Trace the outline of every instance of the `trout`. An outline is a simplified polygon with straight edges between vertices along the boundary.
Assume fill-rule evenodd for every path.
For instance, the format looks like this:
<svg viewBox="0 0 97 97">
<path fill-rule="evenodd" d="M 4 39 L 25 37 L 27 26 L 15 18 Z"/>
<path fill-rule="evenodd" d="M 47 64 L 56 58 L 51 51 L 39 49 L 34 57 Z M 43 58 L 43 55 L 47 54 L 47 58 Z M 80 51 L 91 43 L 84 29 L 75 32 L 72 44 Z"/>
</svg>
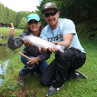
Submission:
<svg viewBox="0 0 97 97">
<path fill-rule="evenodd" d="M 65 45 L 61 44 L 56 45 L 52 42 L 50 42 L 46 40 L 39 37 L 38 37 L 31 35 L 27 35 L 23 37 L 22 40 L 24 41 L 28 40 L 26 41 L 29 41 L 34 45 L 38 47 L 45 48 L 51 47 L 49 48 L 53 47 L 57 49 L 61 52 L 63 53 L 65 48 Z"/>
</svg>

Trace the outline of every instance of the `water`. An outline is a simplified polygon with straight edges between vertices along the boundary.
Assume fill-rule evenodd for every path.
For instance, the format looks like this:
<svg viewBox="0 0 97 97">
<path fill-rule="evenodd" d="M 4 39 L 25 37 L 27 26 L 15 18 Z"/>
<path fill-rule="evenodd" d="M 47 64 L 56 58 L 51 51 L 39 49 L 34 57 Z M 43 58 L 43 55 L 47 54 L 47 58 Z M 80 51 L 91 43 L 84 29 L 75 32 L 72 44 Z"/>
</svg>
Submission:
<svg viewBox="0 0 97 97">
<path fill-rule="evenodd" d="M 0 64 L 0 85 L 1 85 L 3 81 L 3 77 L 7 72 L 6 73 L 7 66 L 9 61 L 10 51 L 7 46 L 7 45 L 6 46 L 2 45 L 0 45 L 0 59 L 2 62 Z M 8 38 L 6 37 L 4 38 L 0 38 L 0 43 L 2 44 L 7 44 L 7 43 Z M 1 35 L 0 34 L 0 36 L 1 36 Z"/>
<path fill-rule="evenodd" d="M 3 81 L 2 76 L 3 74 L 4 76 L 7 72 L 6 71 L 9 60 L 10 59 L 3 61 L 1 65 L 0 63 L 0 76 L 1 74 L 0 79 L 0 85 L 1 85 Z M 3 64 L 3 65 L 2 66 L 2 64 Z"/>
<path fill-rule="evenodd" d="M 1 85 L 4 79 L 3 79 L 5 74 L 7 74 L 6 69 L 7 71 L 7 67 L 9 60 L 10 57 L 12 52 L 7 46 L 9 34 L 8 31 L 10 30 L 7 28 L 3 27 L 1 28 L 0 29 L 0 85 Z M 3 45 L 2 46 L 2 44 L 3 44 Z"/>
<path fill-rule="evenodd" d="M 3 36 L 3 38 L 0 38 L 0 60 L 5 60 L 9 59 L 10 51 L 7 46 L 8 41 L 8 37 L 4 35 L 0 35 L 1 36 Z"/>
</svg>

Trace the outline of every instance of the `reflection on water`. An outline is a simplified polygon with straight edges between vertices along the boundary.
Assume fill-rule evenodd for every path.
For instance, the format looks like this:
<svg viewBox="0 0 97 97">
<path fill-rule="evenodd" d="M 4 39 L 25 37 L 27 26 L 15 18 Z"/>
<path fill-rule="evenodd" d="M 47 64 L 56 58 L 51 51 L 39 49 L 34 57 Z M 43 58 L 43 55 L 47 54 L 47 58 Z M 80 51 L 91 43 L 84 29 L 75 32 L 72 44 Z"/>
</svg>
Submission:
<svg viewBox="0 0 97 97">
<path fill-rule="evenodd" d="M 6 74 L 6 71 L 9 60 L 5 60 L 7 61 L 3 61 L 1 65 L 0 63 L 0 74 L 1 76 Z M 0 86 L 2 84 L 3 80 L 0 76 Z M 5 65 L 2 65 L 3 64 Z"/>
<path fill-rule="evenodd" d="M 7 44 L 8 40 L 8 36 L 5 32 L 4 36 L 3 34 L 1 36 L 1 33 L 0 31 L 0 35 L 1 37 L 3 35 L 3 38 L 0 38 L 0 45 L 1 43 L 0 48 L 0 61 L 2 61 L 2 63 L 0 65 L 0 85 L 1 85 L 3 81 L 3 77 L 5 76 L 2 76 L 6 74 L 6 72 L 7 66 L 9 61 L 10 53 L 11 51 L 8 49 Z M 3 43 L 4 45 L 2 45 Z M 7 45 L 5 45 L 5 44 L 6 44 Z"/>
<path fill-rule="evenodd" d="M 8 38 L 8 33 L 3 33 L 4 30 L 5 32 L 5 30 L 4 28 L 2 32 L 2 30 L 0 32 L 0 36 L 2 36 L 0 39 L 0 44 L 6 44 L 6 46 L 4 45 L 0 45 L 0 63 L 2 60 L 2 63 L 0 65 L 0 85 L 1 85 L 3 81 L 2 77 L 3 79 L 3 75 L 7 74 L 6 73 L 7 66 L 9 61 L 10 53 L 11 52 L 8 48 L 7 46 Z M 7 30 L 6 32 L 8 32 Z"/>
<path fill-rule="evenodd" d="M 0 46 L 0 60 L 4 60 L 9 59 L 10 53 L 10 49 L 6 48 L 8 47 Z"/>
<path fill-rule="evenodd" d="M 4 60 L 8 59 L 9 53 L 10 51 L 7 46 L 8 38 L 8 36 L 4 35 L 3 34 L 3 38 L 0 38 L 0 45 L 1 43 L 0 48 L 0 60 Z M 2 36 L 1 34 L 0 36 Z"/>
</svg>

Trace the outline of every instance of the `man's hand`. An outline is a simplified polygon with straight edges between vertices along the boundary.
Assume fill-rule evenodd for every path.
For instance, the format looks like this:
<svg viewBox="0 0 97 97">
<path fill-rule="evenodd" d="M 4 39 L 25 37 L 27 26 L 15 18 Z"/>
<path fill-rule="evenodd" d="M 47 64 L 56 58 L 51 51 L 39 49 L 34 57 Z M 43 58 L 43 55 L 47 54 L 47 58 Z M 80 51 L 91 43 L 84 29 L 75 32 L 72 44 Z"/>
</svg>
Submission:
<svg viewBox="0 0 97 97">
<path fill-rule="evenodd" d="M 51 49 L 49 46 L 48 50 L 51 52 L 57 52 L 59 50 L 53 47 Z M 61 43 L 59 42 L 57 42 L 53 41 L 53 43 L 56 45 Z"/>
<path fill-rule="evenodd" d="M 9 35 L 12 39 L 14 36 L 14 26 L 12 22 L 11 24 L 11 28 L 9 30 Z"/>
<path fill-rule="evenodd" d="M 57 52 L 59 50 L 55 48 L 53 48 L 55 47 L 51 48 L 49 46 L 48 50 L 51 52 Z"/>
</svg>

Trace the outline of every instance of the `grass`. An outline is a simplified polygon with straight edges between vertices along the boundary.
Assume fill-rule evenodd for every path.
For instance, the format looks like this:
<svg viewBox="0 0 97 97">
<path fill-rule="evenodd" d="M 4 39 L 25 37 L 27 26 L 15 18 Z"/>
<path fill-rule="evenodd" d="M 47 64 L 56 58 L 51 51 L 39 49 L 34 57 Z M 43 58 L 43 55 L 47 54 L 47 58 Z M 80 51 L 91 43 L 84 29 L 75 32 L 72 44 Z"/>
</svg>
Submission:
<svg viewBox="0 0 97 97">
<path fill-rule="evenodd" d="M 53 96 L 51 97 L 97 97 L 97 45 L 96 41 L 86 39 L 82 37 L 79 37 L 80 40 L 82 45 L 84 48 L 87 54 L 87 59 L 83 67 L 78 70 L 82 72 L 88 77 L 88 80 L 82 79 L 72 80 L 64 83 L 64 87 L 63 87 Z M 40 84 L 40 80 L 38 75 L 36 73 L 33 77 L 29 76 L 28 75 L 25 81 L 25 86 L 23 87 L 19 87 L 17 82 L 18 78 L 18 74 L 21 69 L 23 68 L 23 64 L 22 64 L 20 59 L 20 55 L 16 54 L 12 52 L 9 57 L 10 57 L 9 63 L 8 64 L 7 73 L 4 77 L 4 79 L 3 83 L 0 87 L 0 97 L 45 97 L 45 95 L 49 87 L 44 87 Z M 49 64 L 54 58 L 54 55 L 53 53 L 51 57 L 48 61 Z M 18 49 L 18 51 L 22 52 L 22 47 Z M 19 32 L 15 32 L 18 33 L 19 35 Z"/>
</svg>

